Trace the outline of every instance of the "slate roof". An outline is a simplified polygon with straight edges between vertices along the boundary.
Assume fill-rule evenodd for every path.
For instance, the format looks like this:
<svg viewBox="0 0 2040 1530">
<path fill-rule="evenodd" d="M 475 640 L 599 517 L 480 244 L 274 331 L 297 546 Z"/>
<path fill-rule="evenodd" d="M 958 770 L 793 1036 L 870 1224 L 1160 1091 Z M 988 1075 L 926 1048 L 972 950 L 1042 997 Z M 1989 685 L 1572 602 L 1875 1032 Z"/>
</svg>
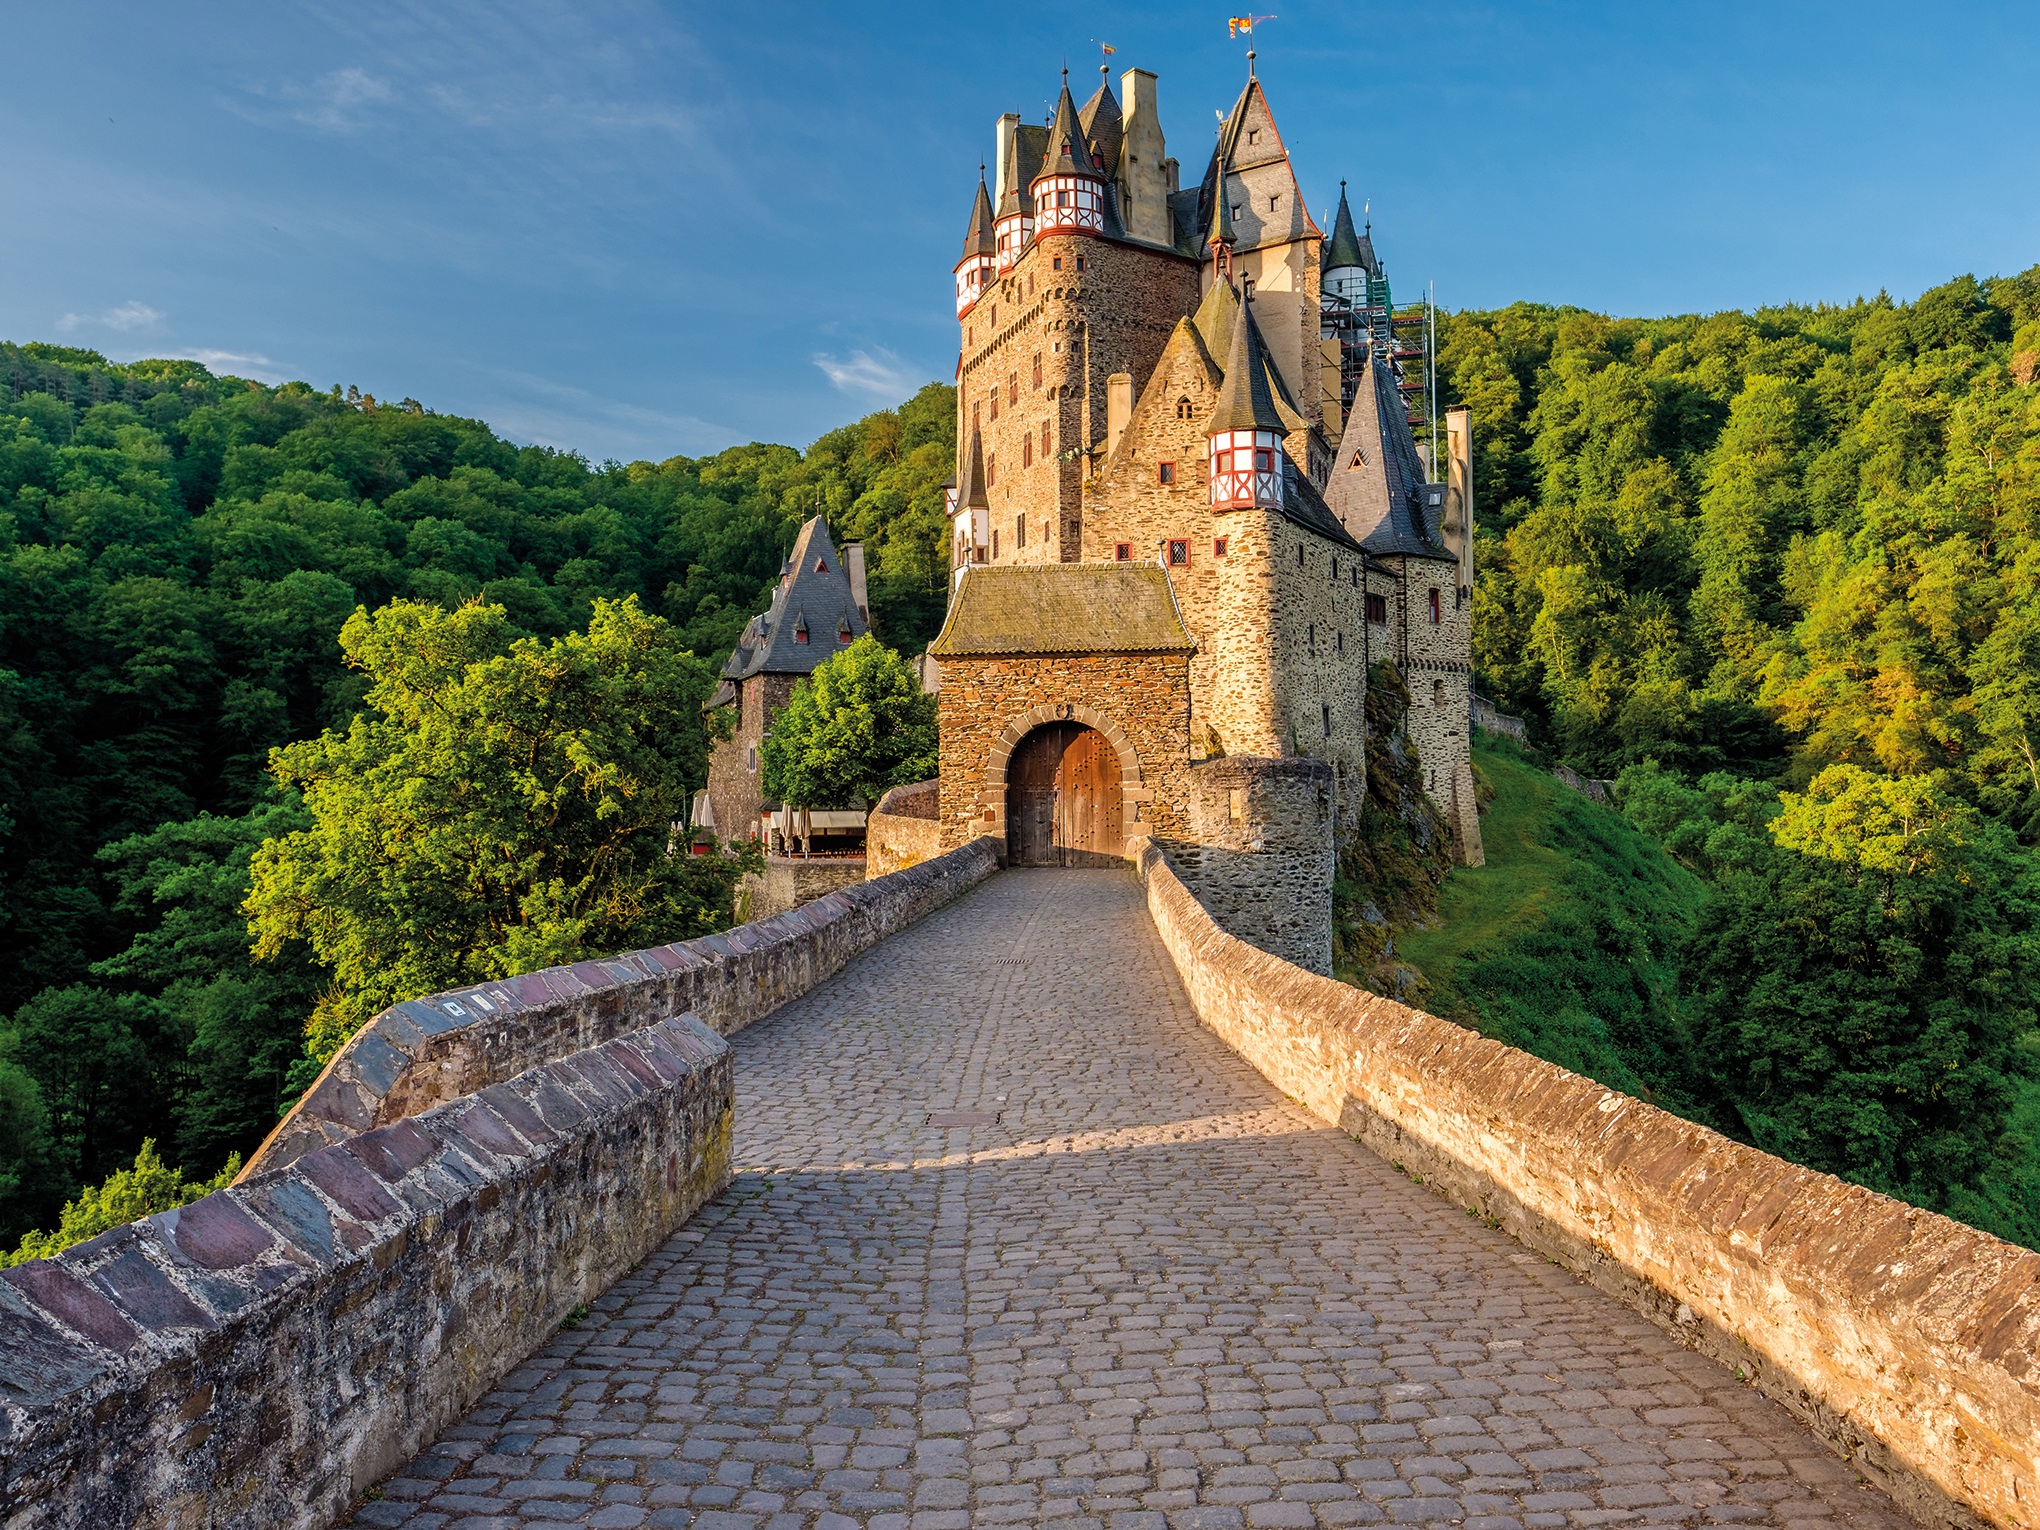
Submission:
<svg viewBox="0 0 2040 1530">
<path fill-rule="evenodd" d="M 1086 176 L 1101 180 L 1106 178 L 1093 164 L 1088 139 L 1069 91 L 1066 71 L 1055 114 L 1048 128 L 1045 149 L 1039 169 L 1034 177 L 1058 175 Z"/>
<path fill-rule="evenodd" d="M 1110 89 L 1108 76 L 1079 113 L 1079 123 L 1088 143 L 1093 144 L 1102 156 L 1108 179 L 1116 174 L 1124 138 L 1123 112 Z"/>
<path fill-rule="evenodd" d="M 1340 200 L 1333 233 L 1326 245 L 1322 257 L 1321 270 L 1327 272 L 1342 267 L 1359 267 L 1371 278 L 1379 279 L 1381 270 L 1368 234 L 1356 234 L 1345 191 L 1345 184 L 1342 180 Z"/>
<path fill-rule="evenodd" d="M 961 472 L 957 479 L 957 506 L 960 512 L 976 508 L 988 508 L 984 458 L 979 429 L 973 424 L 964 454 Z"/>
<path fill-rule="evenodd" d="M 846 632 L 852 640 L 869 630 L 856 604 L 846 568 L 820 516 L 803 524 L 767 611 L 750 620 L 721 672 L 726 681 L 740 681 L 758 673 L 801 674 L 811 673 L 843 645 L 838 638 Z M 809 640 L 800 642 L 795 633 L 805 630 Z M 711 706 L 723 698 L 720 689 Z"/>
<path fill-rule="evenodd" d="M 1245 309 L 1245 323 L 1234 322 L 1224 365 L 1225 377 L 1207 423 L 1206 437 L 1224 432 L 1261 430 L 1287 434 L 1288 426 L 1277 411 L 1269 385 L 1267 358 L 1250 306 Z"/>
<path fill-rule="evenodd" d="M 981 176 L 960 260 L 976 256 L 990 256 L 996 253 L 994 227 L 995 220 L 981 165 Z"/>
<path fill-rule="evenodd" d="M 1045 153 L 1049 130 L 1046 126 L 1019 124 L 1012 138 L 1002 176 L 1004 188 L 996 214 L 1001 218 L 1023 214 L 1032 215 L 1034 207 L 1031 191 L 1034 167 L 1039 165 Z"/>
<path fill-rule="evenodd" d="M 1430 523 L 1423 504 L 1424 472 L 1390 368 L 1381 359 L 1369 356 L 1324 495 L 1325 503 L 1366 551 L 1379 555 L 1398 554 L 1457 562 Z"/>
<path fill-rule="evenodd" d="M 1165 570 L 1157 563 L 1071 563 L 1067 564 L 970 566 L 960 582 L 941 633 L 927 651 L 938 658 L 1004 654 L 1120 652 L 1187 652 L 1196 647 L 1183 622 Z"/>
</svg>

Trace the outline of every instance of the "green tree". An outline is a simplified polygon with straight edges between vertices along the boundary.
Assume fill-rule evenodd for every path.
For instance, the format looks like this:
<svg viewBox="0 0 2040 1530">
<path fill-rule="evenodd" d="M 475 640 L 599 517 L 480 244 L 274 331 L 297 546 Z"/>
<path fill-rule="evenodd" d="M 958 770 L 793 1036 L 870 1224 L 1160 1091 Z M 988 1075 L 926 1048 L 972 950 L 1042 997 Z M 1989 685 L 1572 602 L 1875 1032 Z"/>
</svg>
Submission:
<svg viewBox="0 0 2040 1530">
<path fill-rule="evenodd" d="M 1934 1209 L 1955 1209 L 2022 1165 L 2003 1160 L 2008 1119 L 2029 1060 L 2022 1041 L 2040 1022 L 2040 909 L 2030 864 L 2003 829 L 1927 783 L 1840 766 L 1823 773 L 1805 795 L 1787 793 L 1769 828 L 1775 847 L 1759 851 L 1714 882 L 1686 966 L 1696 1053 L 1750 1140 L 1767 1150 Z"/>
<path fill-rule="evenodd" d="M 785 708 L 776 717 L 761 750 L 764 787 L 769 797 L 788 804 L 818 809 L 871 806 L 891 788 L 931 778 L 937 771 L 938 751 L 935 698 L 923 692 L 914 668 L 869 633 L 829 659 L 798 685 Z"/>
<path fill-rule="evenodd" d="M 144 1140 L 132 1166 L 115 1172 L 102 1184 L 87 1187 L 65 1205 L 57 1228 L 49 1233 L 28 1232 L 12 1255 L 0 1254 L 0 1266 L 12 1266 L 29 1260 L 51 1257 L 68 1247 L 125 1224 L 186 1205 L 231 1184 L 241 1168 L 241 1156 L 235 1153 L 214 1177 L 200 1182 L 186 1182 L 183 1171 L 164 1164 L 153 1140 Z"/>
<path fill-rule="evenodd" d="M 345 730 L 276 750 L 272 768 L 280 782 L 300 790 L 313 826 L 267 842 L 255 855 L 247 912 L 256 955 L 267 960 L 302 938 L 334 978 L 308 1029 L 313 1055 L 323 1061 L 372 1013 L 402 998 L 615 951 L 688 937 L 727 926 L 739 860 L 674 854 L 673 826 L 704 775 L 709 741 L 701 710 L 712 676 L 664 622 L 630 600 L 595 602 L 589 630 L 549 641 L 512 638 L 504 609 L 472 603 L 451 610 L 405 601 L 350 618 L 340 638 L 349 663 L 368 676 L 367 708 Z"/>
</svg>

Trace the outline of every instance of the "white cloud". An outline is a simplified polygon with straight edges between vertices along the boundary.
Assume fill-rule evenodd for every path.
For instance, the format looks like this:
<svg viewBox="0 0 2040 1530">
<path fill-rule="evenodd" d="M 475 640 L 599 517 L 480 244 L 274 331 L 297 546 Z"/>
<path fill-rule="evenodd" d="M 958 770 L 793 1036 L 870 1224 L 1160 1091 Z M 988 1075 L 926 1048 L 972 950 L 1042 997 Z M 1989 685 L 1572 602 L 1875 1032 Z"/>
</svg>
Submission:
<svg viewBox="0 0 2040 1530">
<path fill-rule="evenodd" d="M 238 353 L 224 350 L 203 348 L 191 348 L 171 352 L 166 359 L 187 359 L 197 361 L 217 374 L 224 371 L 246 377 L 256 377 L 265 381 L 282 375 L 270 358 L 256 353 Z"/>
<path fill-rule="evenodd" d="M 95 314 L 65 313 L 54 325 L 60 331 L 72 331 L 83 325 L 124 332 L 155 327 L 166 317 L 164 313 L 138 301 L 131 300 Z"/>
<path fill-rule="evenodd" d="M 914 391 L 912 375 L 896 352 L 880 347 L 875 354 L 861 349 L 852 351 L 847 360 L 839 359 L 831 353 L 817 352 L 812 359 L 839 391 L 866 396 L 884 403 L 898 403 Z"/>
<path fill-rule="evenodd" d="M 361 125 L 365 114 L 353 110 L 369 103 L 392 100 L 394 93 L 390 86 L 357 67 L 349 67 L 319 78 L 309 87 L 289 87 L 279 93 L 285 98 L 306 101 L 306 105 L 292 114 L 296 120 L 309 126 L 335 131 L 351 130 Z"/>
</svg>

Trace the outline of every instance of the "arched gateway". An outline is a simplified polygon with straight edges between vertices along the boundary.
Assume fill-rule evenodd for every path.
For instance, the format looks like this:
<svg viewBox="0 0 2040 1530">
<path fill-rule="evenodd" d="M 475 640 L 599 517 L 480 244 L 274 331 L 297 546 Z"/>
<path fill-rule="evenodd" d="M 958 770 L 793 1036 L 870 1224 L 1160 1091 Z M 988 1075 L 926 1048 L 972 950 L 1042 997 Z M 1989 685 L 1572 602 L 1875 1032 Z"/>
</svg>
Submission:
<svg viewBox="0 0 2040 1530">
<path fill-rule="evenodd" d="M 1059 721 L 1036 728 L 1021 740 L 1007 760 L 1005 814 L 1009 862 L 1016 865 L 1082 865 L 1096 858 L 1118 859 L 1123 854 L 1123 781 L 1117 750 L 1099 730 L 1074 721 Z"/>
</svg>

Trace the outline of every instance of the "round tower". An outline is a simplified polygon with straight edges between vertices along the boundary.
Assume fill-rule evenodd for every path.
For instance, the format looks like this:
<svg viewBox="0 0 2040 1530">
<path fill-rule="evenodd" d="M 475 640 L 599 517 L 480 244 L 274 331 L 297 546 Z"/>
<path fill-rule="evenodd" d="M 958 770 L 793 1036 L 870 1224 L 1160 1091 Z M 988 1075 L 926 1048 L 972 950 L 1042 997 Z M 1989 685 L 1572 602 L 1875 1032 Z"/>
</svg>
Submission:
<svg viewBox="0 0 2040 1530">
<path fill-rule="evenodd" d="M 969 312 L 993 277 L 995 256 L 994 216 L 984 179 L 984 167 L 981 163 L 981 175 L 961 257 L 955 268 L 957 313 L 959 321 Z"/>
<path fill-rule="evenodd" d="M 1241 303 L 1234 325 L 1222 384 L 1207 427 L 1207 453 L 1211 508 L 1216 511 L 1258 508 L 1280 509 L 1284 501 L 1285 454 L 1283 419 L 1275 407 L 1268 379 L 1268 365 L 1249 306 Z"/>
<path fill-rule="evenodd" d="M 1034 230 L 1036 238 L 1054 233 L 1097 235 L 1102 234 L 1107 180 L 1094 147 L 1085 138 L 1078 113 L 1068 89 L 1066 68 L 1061 93 L 1049 133 L 1044 161 L 1030 188 L 1035 209 Z"/>
</svg>

